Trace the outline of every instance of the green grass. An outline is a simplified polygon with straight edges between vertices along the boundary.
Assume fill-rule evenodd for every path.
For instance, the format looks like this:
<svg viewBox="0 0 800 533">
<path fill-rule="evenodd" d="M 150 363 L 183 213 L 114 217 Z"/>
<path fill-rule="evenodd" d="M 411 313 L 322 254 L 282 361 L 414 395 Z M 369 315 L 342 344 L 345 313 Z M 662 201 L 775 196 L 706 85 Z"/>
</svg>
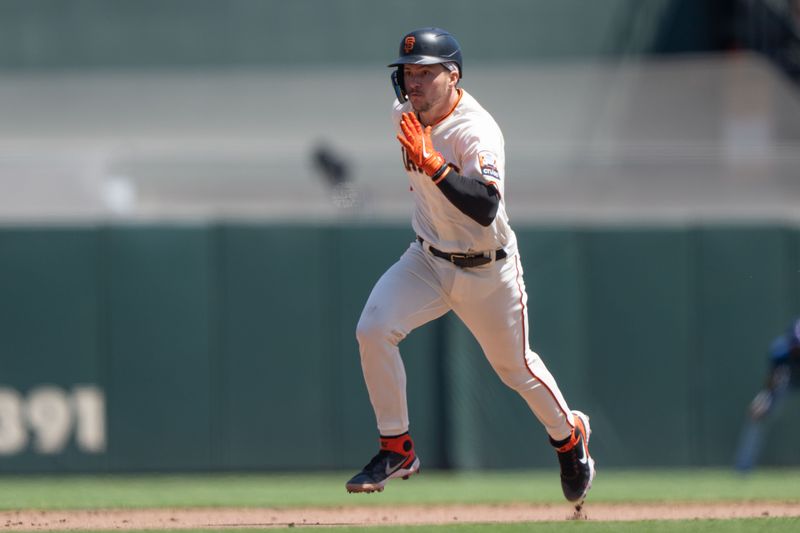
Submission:
<svg viewBox="0 0 800 533">
<path fill-rule="evenodd" d="M 280 507 L 417 504 L 482 504 L 523 502 L 544 503 L 564 503 L 555 470 L 518 472 L 451 473 L 428 471 L 406 482 L 394 481 L 383 494 L 349 495 L 343 488 L 349 473 L 306 474 L 184 475 L 132 475 L 81 476 L 0 475 L 0 510 L 32 509 L 50 510 L 81 509 L 173 507 Z M 590 502 L 785 501 L 800 502 L 800 469 L 761 470 L 744 477 L 729 470 L 695 469 L 691 470 L 651 470 L 647 471 L 603 470 L 599 473 L 590 497 Z M 454 524 L 433 526 L 335 527 L 336 533 L 451 533 L 514 533 L 518 532 L 555 533 L 645 532 L 666 533 L 746 533 L 761 532 L 778 533 L 800 531 L 800 518 L 769 518 L 751 519 L 625 522 L 551 522 L 496 524 Z M 319 527 L 237 528 L 236 531 L 320 531 Z M 183 533 L 208 533 L 208 529 L 179 531 Z"/>
<path fill-rule="evenodd" d="M 800 519 L 790 518 L 769 518 L 763 519 L 711 520 L 660 521 L 646 522 L 551 522 L 500 524 L 470 524 L 430 526 L 339 527 L 322 529 L 318 526 L 283 528 L 236 528 L 235 531 L 249 533 L 270 533 L 278 531 L 306 532 L 311 531 L 333 531 L 337 533 L 510 533 L 574 533 L 766 533 L 796 533 L 800 525 Z M 160 533 L 171 531 L 178 533 L 208 533 L 209 529 L 160 530 Z M 133 530 L 126 533 L 153 533 L 153 530 Z M 119 530 L 102 530 L 94 533 L 119 533 Z"/>
<path fill-rule="evenodd" d="M 779 533 L 796 533 L 800 524 L 800 519 L 770 519 L 662 521 L 654 522 L 543 522 L 533 525 L 529 523 L 503 524 L 466 524 L 458 525 L 403 527 L 336 528 L 335 533 L 422 533 L 426 532 L 441 533 L 529 533 L 533 531 L 537 533 L 569 533 L 573 532 L 602 533 L 756 533 L 760 532 Z M 319 528 L 303 528 L 281 528 L 277 531 L 319 531 Z"/>
<path fill-rule="evenodd" d="M 18 476 L 0 476 L 0 509 L 69 509 L 175 507 L 282 507 L 411 504 L 500 503 L 523 502 L 554 503 L 563 501 L 556 471 L 460 473 L 456 474 L 428 471 L 407 481 L 394 481 L 382 494 L 350 495 L 343 488 L 349 473 L 306 474 L 198 475 Z M 599 472 L 589 501 L 602 502 L 719 501 L 767 500 L 778 501 L 800 501 L 800 469 L 760 470 L 746 477 L 727 470 L 695 469 L 691 470 L 656 470 L 646 471 L 604 470 Z"/>
</svg>

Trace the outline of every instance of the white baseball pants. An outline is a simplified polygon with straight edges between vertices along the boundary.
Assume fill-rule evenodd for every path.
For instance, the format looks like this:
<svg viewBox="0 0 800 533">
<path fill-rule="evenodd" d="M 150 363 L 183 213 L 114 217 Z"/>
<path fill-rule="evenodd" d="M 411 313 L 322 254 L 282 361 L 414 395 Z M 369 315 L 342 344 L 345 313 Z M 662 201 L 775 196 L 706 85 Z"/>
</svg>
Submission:
<svg viewBox="0 0 800 533">
<path fill-rule="evenodd" d="M 381 435 L 396 435 L 408 431 L 409 423 L 406 391 L 406 376 L 398 345 L 412 330 L 453 310 L 476 338 L 491 365 L 504 383 L 519 393 L 553 439 L 561 440 L 570 436 L 574 424 L 572 415 L 554 379 L 541 359 L 528 345 L 527 297 L 519 255 L 515 253 L 505 259 L 479 267 L 463 269 L 424 250 L 420 242 L 414 242 L 395 264 L 386 271 L 373 288 L 358 323 L 356 334 L 359 343 L 362 369 Z"/>
</svg>

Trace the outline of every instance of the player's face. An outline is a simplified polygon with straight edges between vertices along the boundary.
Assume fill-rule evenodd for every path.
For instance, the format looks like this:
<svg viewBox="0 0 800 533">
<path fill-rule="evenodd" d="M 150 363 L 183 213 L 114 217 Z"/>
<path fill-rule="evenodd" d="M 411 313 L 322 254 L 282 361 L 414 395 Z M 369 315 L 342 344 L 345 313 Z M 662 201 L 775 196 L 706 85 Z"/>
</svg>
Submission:
<svg viewBox="0 0 800 533">
<path fill-rule="evenodd" d="M 420 112 L 427 112 L 447 101 L 450 91 L 455 84 L 449 70 L 440 64 L 431 65 L 404 65 L 404 82 L 405 90 L 415 111 Z"/>
</svg>

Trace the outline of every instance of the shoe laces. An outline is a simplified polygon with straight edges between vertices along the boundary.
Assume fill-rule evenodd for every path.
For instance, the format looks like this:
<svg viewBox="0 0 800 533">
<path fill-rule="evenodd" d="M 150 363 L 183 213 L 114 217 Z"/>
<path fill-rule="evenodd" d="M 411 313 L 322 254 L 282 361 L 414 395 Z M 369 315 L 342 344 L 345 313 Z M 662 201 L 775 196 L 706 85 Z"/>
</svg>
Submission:
<svg viewBox="0 0 800 533">
<path fill-rule="evenodd" d="M 383 465 L 384 463 L 389 457 L 393 452 L 385 450 L 380 450 L 369 462 L 363 469 L 365 471 L 371 471 L 375 469 L 380 465 Z"/>
</svg>

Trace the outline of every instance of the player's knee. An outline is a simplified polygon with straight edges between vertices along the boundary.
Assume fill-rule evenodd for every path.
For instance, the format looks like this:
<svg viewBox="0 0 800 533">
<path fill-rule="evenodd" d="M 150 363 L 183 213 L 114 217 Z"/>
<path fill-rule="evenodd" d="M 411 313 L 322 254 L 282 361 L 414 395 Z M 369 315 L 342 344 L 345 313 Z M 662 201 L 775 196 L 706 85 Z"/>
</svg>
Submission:
<svg viewBox="0 0 800 533">
<path fill-rule="evenodd" d="M 373 315 L 369 315 L 365 313 L 360 319 L 356 328 L 356 337 L 360 346 L 365 346 L 388 343 L 397 345 L 403 337 L 388 324 L 377 316 Z"/>
<path fill-rule="evenodd" d="M 360 345 L 367 345 L 375 342 L 379 339 L 384 336 L 383 332 L 383 328 L 380 322 L 370 317 L 362 315 L 356 327 L 356 336 L 357 340 Z"/>
</svg>

